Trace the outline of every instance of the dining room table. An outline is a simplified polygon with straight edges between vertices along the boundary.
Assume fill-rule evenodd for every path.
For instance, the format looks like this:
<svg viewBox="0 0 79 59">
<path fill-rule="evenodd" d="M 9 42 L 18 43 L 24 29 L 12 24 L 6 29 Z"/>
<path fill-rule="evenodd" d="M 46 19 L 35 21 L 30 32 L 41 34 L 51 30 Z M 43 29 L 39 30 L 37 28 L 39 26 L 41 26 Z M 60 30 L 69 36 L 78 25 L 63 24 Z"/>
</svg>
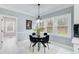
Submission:
<svg viewBox="0 0 79 59">
<path fill-rule="evenodd" d="M 42 40 L 43 41 L 43 37 L 46 37 L 43 35 L 35 35 L 37 36 L 32 36 L 38 41 L 33 44 L 34 47 L 37 43 L 38 45 L 37 44 L 38 47 L 38 52 L 39 52 L 41 45 Z M 43 44 L 43 46 L 46 46 L 44 43 Z"/>
</svg>

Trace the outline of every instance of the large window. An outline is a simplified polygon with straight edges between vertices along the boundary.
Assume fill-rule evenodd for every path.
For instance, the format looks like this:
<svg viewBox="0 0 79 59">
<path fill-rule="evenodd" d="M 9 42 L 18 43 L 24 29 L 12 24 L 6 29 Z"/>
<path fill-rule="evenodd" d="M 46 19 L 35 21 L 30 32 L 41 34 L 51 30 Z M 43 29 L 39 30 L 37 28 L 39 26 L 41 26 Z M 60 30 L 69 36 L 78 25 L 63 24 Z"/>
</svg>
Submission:
<svg viewBox="0 0 79 59">
<path fill-rule="evenodd" d="M 57 19 L 55 20 L 57 23 L 57 25 L 56 30 L 57 30 L 55 34 L 61 36 L 67 37 L 71 37 L 71 14 L 69 13 L 70 14 L 66 14 L 54 17 Z"/>
<path fill-rule="evenodd" d="M 43 20 L 43 25 L 41 25 L 44 32 L 46 32 L 50 34 L 51 35 L 53 35 L 65 37 L 71 37 L 71 13 L 67 13 L 67 14 L 60 15 L 51 17 L 44 19 Z"/>
</svg>

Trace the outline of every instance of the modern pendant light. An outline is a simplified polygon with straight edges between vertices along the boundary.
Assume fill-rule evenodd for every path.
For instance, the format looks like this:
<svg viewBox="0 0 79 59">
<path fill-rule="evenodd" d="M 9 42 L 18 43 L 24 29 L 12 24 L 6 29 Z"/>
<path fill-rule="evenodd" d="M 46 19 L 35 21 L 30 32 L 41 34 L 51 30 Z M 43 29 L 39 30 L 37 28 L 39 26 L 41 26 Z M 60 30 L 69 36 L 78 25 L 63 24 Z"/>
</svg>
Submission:
<svg viewBox="0 0 79 59">
<path fill-rule="evenodd" d="M 40 23 L 41 19 L 40 16 L 40 4 L 38 4 L 38 12 L 37 23 Z"/>
</svg>

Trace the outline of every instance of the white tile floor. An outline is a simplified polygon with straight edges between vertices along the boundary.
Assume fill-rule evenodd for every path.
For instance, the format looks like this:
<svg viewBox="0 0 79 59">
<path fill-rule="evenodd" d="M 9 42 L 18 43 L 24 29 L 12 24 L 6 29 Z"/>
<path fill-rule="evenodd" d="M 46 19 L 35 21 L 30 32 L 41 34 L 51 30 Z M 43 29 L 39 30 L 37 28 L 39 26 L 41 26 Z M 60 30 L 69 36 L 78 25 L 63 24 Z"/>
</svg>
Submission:
<svg viewBox="0 0 79 59">
<path fill-rule="evenodd" d="M 41 44 L 41 48 L 39 52 L 38 53 L 37 46 L 35 48 L 33 53 L 33 48 L 29 48 L 30 41 L 29 40 L 21 41 L 17 43 L 16 44 L 16 39 L 12 38 L 14 39 L 6 39 L 3 44 L 2 48 L 0 48 L 0 54 L 44 54 L 44 49 L 42 45 Z M 47 47 L 46 49 L 46 53 L 49 54 L 72 54 L 73 52 L 73 50 L 69 50 L 69 49 L 58 46 L 54 44 L 49 44 L 49 51 Z"/>
</svg>

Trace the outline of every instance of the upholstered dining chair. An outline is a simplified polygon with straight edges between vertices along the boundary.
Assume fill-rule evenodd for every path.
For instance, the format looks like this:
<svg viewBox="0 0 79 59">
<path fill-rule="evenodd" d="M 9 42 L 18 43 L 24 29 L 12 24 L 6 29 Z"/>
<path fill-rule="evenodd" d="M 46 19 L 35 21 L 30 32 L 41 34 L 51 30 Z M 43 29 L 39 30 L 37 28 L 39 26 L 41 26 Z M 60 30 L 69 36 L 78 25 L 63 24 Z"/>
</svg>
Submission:
<svg viewBox="0 0 79 59">
<path fill-rule="evenodd" d="M 32 33 L 32 35 L 29 35 L 30 43 L 30 49 L 33 42 L 34 45 L 35 41 L 35 38 L 32 36 L 36 35 L 36 33 Z M 34 46 L 32 46 L 33 48 L 33 53 L 34 51 Z"/>
<path fill-rule="evenodd" d="M 30 47 L 31 49 L 31 45 L 33 48 L 33 53 L 34 51 L 34 46 L 31 44 L 35 44 L 36 43 L 36 39 L 31 35 L 29 35 L 30 43 Z"/>
<path fill-rule="evenodd" d="M 33 42 L 34 44 L 34 40 L 32 40 L 32 35 L 29 35 L 30 43 L 30 49 L 32 44 Z M 33 48 L 33 53 L 34 51 L 34 46 Z"/>
<path fill-rule="evenodd" d="M 49 50 L 49 44 L 48 46 L 49 40 L 49 35 L 46 33 L 44 33 L 45 38 L 44 36 L 43 39 L 43 43 L 45 44 L 46 43 L 48 47 Z"/>
<path fill-rule="evenodd" d="M 49 40 L 49 35 L 46 33 L 44 33 L 44 38 L 43 36 L 42 41 L 40 41 L 43 45 L 44 49 L 44 53 L 46 53 L 45 49 L 46 45 L 44 44 L 47 44 L 49 50 L 49 44 L 48 46 Z"/>
</svg>

